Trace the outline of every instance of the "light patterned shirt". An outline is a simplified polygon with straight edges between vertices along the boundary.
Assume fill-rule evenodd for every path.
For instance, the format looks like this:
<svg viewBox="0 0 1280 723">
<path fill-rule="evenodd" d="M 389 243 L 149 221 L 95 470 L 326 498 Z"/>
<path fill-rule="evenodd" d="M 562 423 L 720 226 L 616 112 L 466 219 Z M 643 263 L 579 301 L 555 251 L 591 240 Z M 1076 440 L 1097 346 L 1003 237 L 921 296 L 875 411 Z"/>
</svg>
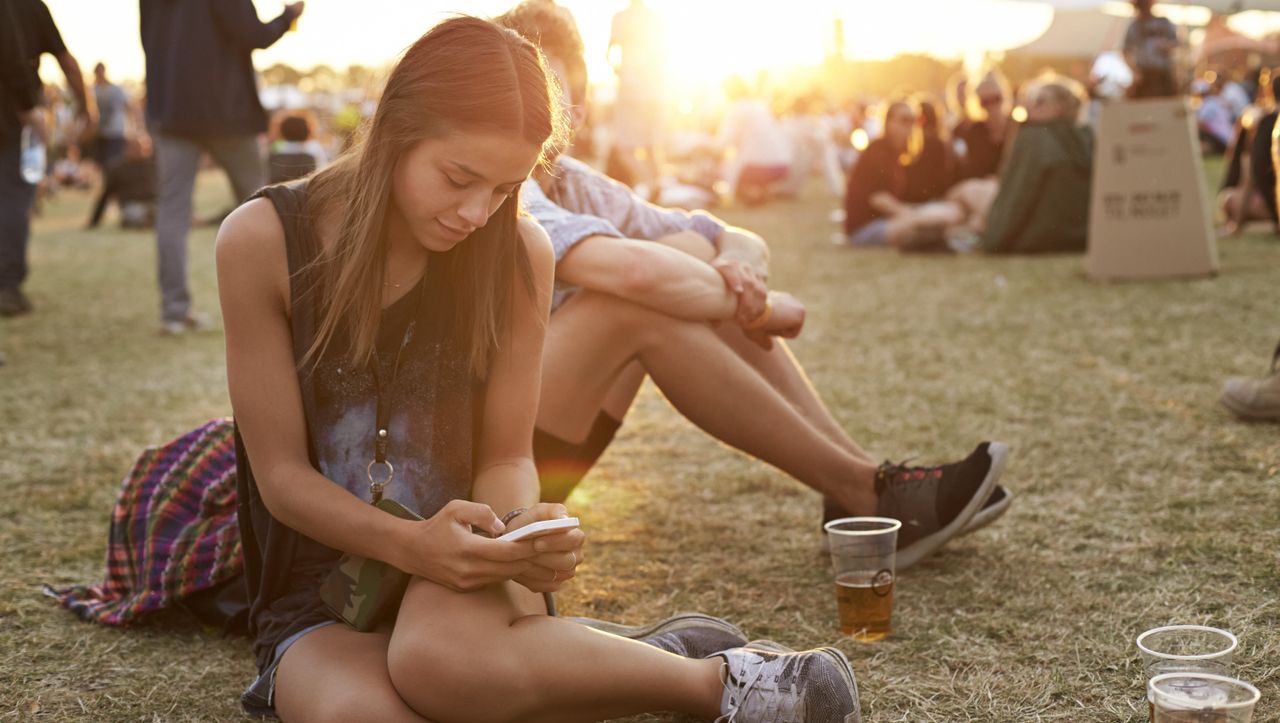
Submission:
<svg viewBox="0 0 1280 723">
<path fill-rule="evenodd" d="M 629 188 L 573 158 L 562 156 L 556 161 L 556 175 L 549 194 L 544 192 L 537 182 L 531 179 L 522 184 L 521 195 L 524 210 L 531 214 L 547 232 L 553 244 L 557 263 L 576 245 L 584 239 L 596 235 L 651 241 L 670 234 L 686 231 L 696 231 L 715 247 L 726 227 L 724 223 L 704 210 L 691 212 L 660 207 L 646 202 Z M 557 279 L 553 311 L 575 292 L 576 288 Z"/>
</svg>

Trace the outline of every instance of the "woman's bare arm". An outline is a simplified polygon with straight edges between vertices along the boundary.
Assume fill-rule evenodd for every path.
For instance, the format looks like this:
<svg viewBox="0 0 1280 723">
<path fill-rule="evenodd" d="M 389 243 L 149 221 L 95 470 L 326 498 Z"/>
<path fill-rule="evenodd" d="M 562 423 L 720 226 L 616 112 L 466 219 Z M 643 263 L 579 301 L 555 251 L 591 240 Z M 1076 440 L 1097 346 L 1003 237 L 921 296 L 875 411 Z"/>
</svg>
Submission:
<svg viewBox="0 0 1280 723">
<path fill-rule="evenodd" d="M 511 521 L 510 530 L 536 520 L 567 515 L 562 505 L 539 505 L 539 483 L 532 452 L 532 439 L 539 401 L 542 353 L 554 281 L 554 254 L 546 233 L 535 223 L 524 218 L 520 223 L 521 235 L 533 266 L 535 287 L 532 298 L 519 279 L 512 291 L 512 312 L 489 370 L 473 500 L 486 504 L 500 515 L 521 507 L 532 508 Z M 534 544 L 544 553 L 533 559 L 540 567 L 513 578 L 538 593 L 553 591 L 573 576 L 573 568 L 582 561 L 581 547 L 585 537 L 581 531 L 575 530 L 542 538 Z"/>
</svg>

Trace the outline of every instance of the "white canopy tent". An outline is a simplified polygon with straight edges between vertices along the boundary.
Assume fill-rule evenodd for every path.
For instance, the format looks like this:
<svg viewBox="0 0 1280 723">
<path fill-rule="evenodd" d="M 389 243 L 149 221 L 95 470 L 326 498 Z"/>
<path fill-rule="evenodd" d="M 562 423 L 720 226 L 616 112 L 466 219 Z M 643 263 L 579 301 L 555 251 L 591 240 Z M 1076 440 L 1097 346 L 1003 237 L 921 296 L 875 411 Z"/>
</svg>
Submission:
<svg viewBox="0 0 1280 723">
<path fill-rule="evenodd" d="M 1157 12 L 1161 6 L 1170 7 L 1196 7 L 1205 8 L 1215 13 L 1229 14 L 1253 10 L 1280 12 L 1280 0 L 1188 0 L 1184 2 L 1161 2 L 1156 5 Z M 1032 2 L 1053 7 L 1057 10 L 1072 11 L 1095 9 L 1105 5 L 1125 5 L 1129 3 L 1112 0 L 1015 0 L 1022 2 Z"/>
<path fill-rule="evenodd" d="M 1014 0 L 1020 2 L 1047 5 L 1054 7 L 1054 20 L 1043 35 L 1022 46 L 1010 49 L 1011 53 L 1038 56 L 1088 58 L 1119 49 L 1132 16 L 1129 2 L 1113 0 Z M 1211 20 L 1213 14 L 1226 15 L 1244 12 L 1263 17 L 1280 12 L 1280 0 L 1189 0 L 1185 2 L 1156 3 L 1156 13 L 1167 12 L 1177 23 L 1189 23 L 1191 28 L 1203 26 L 1207 29 L 1192 36 L 1193 52 L 1191 58 L 1193 64 L 1214 53 L 1236 49 L 1264 53 L 1280 50 L 1274 41 L 1259 39 L 1269 31 L 1275 32 L 1280 26 L 1274 19 L 1258 27 L 1255 17 L 1244 16 L 1241 23 L 1230 23 L 1234 28 Z"/>
</svg>

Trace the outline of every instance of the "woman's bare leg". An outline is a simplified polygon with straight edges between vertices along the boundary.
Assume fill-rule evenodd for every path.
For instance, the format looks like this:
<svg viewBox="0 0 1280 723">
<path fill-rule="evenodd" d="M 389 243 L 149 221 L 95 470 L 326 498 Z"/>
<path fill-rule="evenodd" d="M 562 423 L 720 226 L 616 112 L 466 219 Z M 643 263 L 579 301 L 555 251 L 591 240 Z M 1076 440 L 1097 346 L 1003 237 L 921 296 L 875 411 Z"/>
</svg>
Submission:
<svg viewBox="0 0 1280 723">
<path fill-rule="evenodd" d="M 583 291 L 553 315 L 544 351 L 542 392 L 537 421 L 538 429 L 566 440 L 583 439 L 623 369 L 637 359 L 672 404 L 691 421 L 721 441 L 775 466 L 807 485 L 832 496 L 854 514 L 872 514 L 876 507 L 873 464 L 834 443 L 818 430 L 760 374 L 720 339 L 708 324 L 678 320 L 608 295 Z"/>
<path fill-rule="evenodd" d="M 390 723 L 422 723 L 426 720 L 407 705 L 395 690 L 388 672 L 387 659 L 390 633 L 360 633 L 338 623 L 305 634 L 290 647 L 281 660 L 276 675 L 275 709 L 282 721 L 302 721 L 308 723 L 343 723 L 362 720 L 386 721 Z"/>
<path fill-rule="evenodd" d="M 415 711 L 441 722 L 484 723 L 490 721 L 594 721 L 651 711 L 674 710 L 709 719 L 717 717 L 723 689 L 720 659 L 695 660 L 679 657 L 650 646 L 546 615 L 540 598 L 512 582 L 469 593 L 458 593 L 423 579 L 414 579 L 405 597 L 389 647 L 387 661 L 395 689 Z"/>
</svg>

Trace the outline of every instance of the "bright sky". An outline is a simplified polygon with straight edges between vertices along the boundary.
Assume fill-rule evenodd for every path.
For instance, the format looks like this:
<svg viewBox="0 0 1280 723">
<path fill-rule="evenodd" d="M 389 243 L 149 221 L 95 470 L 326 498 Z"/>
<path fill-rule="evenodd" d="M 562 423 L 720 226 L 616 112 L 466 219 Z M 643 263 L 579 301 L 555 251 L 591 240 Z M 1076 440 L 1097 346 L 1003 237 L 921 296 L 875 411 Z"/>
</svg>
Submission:
<svg viewBox="0 0 1280 723">
<path fill-rule="evenodd" d="M 856 58 L 885 58 L 901 52 L 927 52 L 944 57 L 958 57 L 978 47 L 1002 49 L 1026 42 L 1042 33 L 1053 17 L 1049 6 L 1002 0 L 790 0 L 784 3 L 761 3 L 756 10 L 746 3 L 717 0 L 649 0 L 649 4 L 666 18 L 668 54 L 680 77 L 710 81 L 731 73 L 751 74 L 760 69 L 817 64 L 832 46 L 833 20 L 839 13 L 844 22 L 846 55 Z M 355 63 L 373 66 L 385 65 L 429 27 L 453 12 L 494 16 L 511 6 L 516 0 L 361 0 L 309 0 L 297 33 L 291 33 L 254 58 L 259 68 L 281 61 L 302 69 L 323 63 L 339 68 Z M 46 0 L 69 48 L 87 70 L 102 59 L 115 79 L 141 79 L 143 72 L 136 0 Z M 593 81 L 611 81 L 612 73 L 605 58 L 612 15 L 627 6 L 628 0 L 559 0 L 576 15 L 586 46 Z M 282 0 L 255 0 L 260 15 L 265 20 L 281 12 Z M 56 66 L 45 64 L 45 78 L 56 79 Z"/>
<path fill-rule="evenodd" d="M 972 57 L 983 49 L 1002 50 L 1028 42 L 1042 34 L 1052 21 L 1053 11 L 1048 4 L 1009 0 L 787 0 L 783 2 L 751 4 L 721 0 L 648 0 L 666 18 L 666 47 L 673 78 L 687 89 L 716 84 L 728 74 L 752 75 L 758 70 L 817 65 L 833 45 L 833 19 L 843 20 L 845 55 L 857 59 L 882 59 L 904 52 L 927 53 L 944 58 Z M 339 69 L 354 63 L 377 67 L 388 64 L 421 33 L 453 12 L 496 16 L 517 0 L 343 0 L 309 0 L 297 33 L 290 33 L 254 58 L 259 69 L 280 61 L 302 69 L 324 63 Z M 140 80 L 143 73 L 136 0 L 46 0 L 67 43 L 86 71 L 102 59 L 116 80 Z M 612 85 L 613 74 L 605 58 L 612 15 L 627 6 L 629 0 L 559 0 L 575 14 L 585 41 L 592 82 Z M 282 11 L 283 0 L 255 0 L 260 16 L 267 20 Z M 47 80 L 58 81 L 56 66 L 48 57 L 42 71 Z"/>
</svg>

